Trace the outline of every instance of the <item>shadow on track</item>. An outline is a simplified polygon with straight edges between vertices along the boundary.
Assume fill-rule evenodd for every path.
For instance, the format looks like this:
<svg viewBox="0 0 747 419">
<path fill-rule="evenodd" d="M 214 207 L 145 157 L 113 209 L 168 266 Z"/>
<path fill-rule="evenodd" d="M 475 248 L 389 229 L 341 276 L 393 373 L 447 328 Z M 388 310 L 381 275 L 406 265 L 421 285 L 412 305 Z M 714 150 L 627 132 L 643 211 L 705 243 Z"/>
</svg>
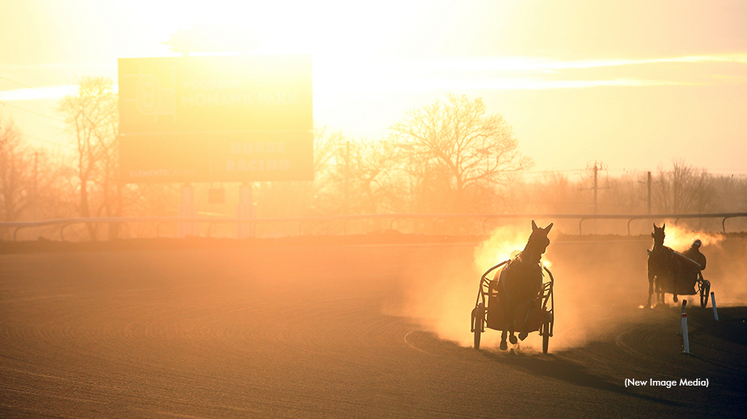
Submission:
<svg viewBox="0 0 747 419">
<path fill-rule="evenodd" d="M 586 368 L 570 361 L 562 359 L 551 354 L 539 356 L 514 354 L 498 354 L 482 351 L 483 356 L 497 362 L 519 368 L 530 374 L 554 379 L 578 386 L 592 388 L 638 398 L 648 401 L 670 406 L 684 406 L 680 403 L 635 393 L 620 385 L 614 384 L 601 377 L 587 372 Z"/>
<path fill-rule="evenodd" d="M 703 333 L 711 336 L 715 338 L 724 340 L 740 346 L 747 346 L 747 322 L 745 318 L 745 307 L 726 307 L 718 308 L 718 313 L 721 321 L 714 322 L 711 308 L 704 310 L 694 310 L 688 313 L 689 321 L 693 321 L 693 326 L 699 328 L 699 333 Z"/>
</svg>

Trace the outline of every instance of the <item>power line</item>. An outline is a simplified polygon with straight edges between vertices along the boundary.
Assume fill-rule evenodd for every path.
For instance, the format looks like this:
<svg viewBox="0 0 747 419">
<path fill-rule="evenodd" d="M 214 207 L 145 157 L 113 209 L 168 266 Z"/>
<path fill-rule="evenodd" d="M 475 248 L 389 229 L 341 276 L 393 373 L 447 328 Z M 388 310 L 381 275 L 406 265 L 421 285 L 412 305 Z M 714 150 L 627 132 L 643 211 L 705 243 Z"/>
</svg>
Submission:
<svg viewBox="0 0 747 419">
<path fill-rule="evenodd" d="M 6 102 L 0 102 L 1 104 L 16 108 L 30 113 L 64 123 L 65 121 L 62 119 L 46 115 L 33 111 L 14 105 L 9 104 Z M 0 79 L 6 80 L 10 82 L 14 83 L 20 86 L 30 89 L 41 91 L 41 89 L 37 87 L 32 86 L 13 80 L 3 76 L 0 76 Z"/>
<path fill-rule="evenodd" d="M 0 102 L 3 106 L 7 106 L 22 110 L 36 115 L 39 116 L 54 120 L 56 121 L 65 123 L 65 120 L 58 118 L 46 115 L 33 111 L 14 105 L 12 105 L 6 102 Z"/>
<path fill-rule="evenodd" d="M 593 175 L 593 166 L 582 169 L 543 170 L 522 170 L 514 172 L 514 174 L 525 175 L 556 174 L 571 173 Z M 615 169 L 601 168 L 598 170 L 603 170 L 611 174 L 620 175 L 640 175 L 645 176 L 648 172 L 655 173 L 667 173 L 672 171 L 670 170 L 654 169 Z M 747 176 L 747 172 L 743 170 L 734 170 L 734 171 L 719 169 L 713 170 L 705 169 L 705 174 L 712 176 Z"/>
<path fill-rule="evenodd" d="M 8 78 L 3 76 L 0 76 L 0 79 L 3 79 L 19 85 L 28 88 L 37 90 L 41 90 L 40 89 L 35 87 L 24 84 Z"/>
<path fill-rule="evenodd" d="M 517 171 L 521 173 L 534 174 L 556 173 L 569 172 L 582 172 L 585 170 L 583 169 L 564 169 L 560 170 L 535 170 Z"/>
<path fill-rule="evenodd" d="M 7 106 L 15 108 L 21 110 L 43 117 L 64 123 L 64 120 L 46 115 L 33 111 L 14 105 L 12 105 L 6 102 L 0 102 L 3 106 Z M 48 140 L 25 133 L 22 133 L 23 136 L 39 141 L 57 146 L 63 147 L 71 149 L 75 149 L 74 147 L 56 142 Z M 14 83 L 29 89 L 39 90 L 39 89 L 16 81 L 0 75 L 0 78 Z"/>
<path fill-rule="evenodd" d="M 43 139 L 38 137 L 23 133 L 23 136 L 31 138 L 35 140 L 40 141 L 51 144 L 57 146 L 68 148 L 74 150 L 77 148 L 69 145 L 66 145 L 61 143 Z"/>
</svg>

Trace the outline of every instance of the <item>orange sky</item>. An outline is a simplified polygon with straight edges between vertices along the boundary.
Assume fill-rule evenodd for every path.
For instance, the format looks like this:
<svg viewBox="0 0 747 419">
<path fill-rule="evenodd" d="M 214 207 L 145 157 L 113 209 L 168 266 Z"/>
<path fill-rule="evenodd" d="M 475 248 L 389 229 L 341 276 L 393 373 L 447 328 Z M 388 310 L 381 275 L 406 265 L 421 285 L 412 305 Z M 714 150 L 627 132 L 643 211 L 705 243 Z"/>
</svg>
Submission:
<svg viewBox="0 0 747 419">
<path fill-rule="evenodd" d="M 56 102 L 80 76 L 102 75 L 117 79 L 117 58 L 171 55 L 165 43 L 178 30 L 199 29 L 212 41 L 264 53 L 310 53 L 314 61 L 314 121 L 355 137 L 381 138 L 406 111 L 446 97 L 445 93 L 461 93 L 484 98 L 490 111 L 503 114 L 513 127 L 522 151 L 536 161 L 535 170 L 581 170 L 596 159 L 613 171 L 666 169 L 677 158 L 715 173 L 747 174 L 747 99 L 747 3 L 739 1 L 646 1 L 602 2 L 590 0 L 564 1 L 380 1 L 363 4 L 350 1 L 219 1 L 202 2 L 61 0 L 2 0 L 0 10 L 0 113 L 11 117 L 34 145 L 66 144 L 60 115 L 54 112 Z"/>
</svg>

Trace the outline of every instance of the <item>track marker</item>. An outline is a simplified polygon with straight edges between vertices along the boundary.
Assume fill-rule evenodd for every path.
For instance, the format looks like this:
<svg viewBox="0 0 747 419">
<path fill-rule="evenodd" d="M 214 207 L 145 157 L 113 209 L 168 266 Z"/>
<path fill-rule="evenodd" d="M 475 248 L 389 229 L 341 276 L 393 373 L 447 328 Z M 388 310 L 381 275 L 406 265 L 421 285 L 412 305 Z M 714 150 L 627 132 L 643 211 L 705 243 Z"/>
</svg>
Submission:
<svg viewBox="0 0 747 419">
<path fill-rule="evenodd" d="M 682 321 L 681 321 L 683 333 L 684 350 L 683 354 L 690 354 L 689 345 L 688 333 L 687 320 L 687 315 L 686 313 L 682 313 Z"/>
<path fill-rule="evenodd" d="M 717 309 L 714 292 L 711 292 L 712 305 L 714 314 L 714 317 L 716 321 L 720 321 L 719 320 Z"/>
<path fill-rule="evenodd" d="M 686 308 L 687 300 L 683 300 L 682 303 L 681 311 L 680 315 L 685 314 L 686 310 Z M 679 328 L 678 335 L 682 335 L 683 332 L 682 321 L 678 322 L 680 323 Z"/>
</svg>

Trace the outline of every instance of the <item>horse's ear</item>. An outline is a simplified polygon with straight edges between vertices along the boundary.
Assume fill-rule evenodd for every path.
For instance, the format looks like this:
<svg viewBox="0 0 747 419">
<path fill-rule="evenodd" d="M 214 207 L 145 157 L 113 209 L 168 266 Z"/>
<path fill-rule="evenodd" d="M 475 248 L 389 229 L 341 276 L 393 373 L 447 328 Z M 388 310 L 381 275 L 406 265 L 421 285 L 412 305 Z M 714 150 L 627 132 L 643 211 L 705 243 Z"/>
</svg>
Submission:
<svg viewBox="0 0 747 419">
<path fill-rule="evenodd" d="M 665 223 L 662 225 L 662 229 L 665 229 L 666 224 Z"/>
<path fill-rule="evenodd" d="M 538 227 L 535 222 L 534 220 L 531 221 L 532 225 L 532 229 L 535 230 L 539 229 L 538 228 Z"/>
<path fill-rule="evenodd" d="M 553 223 L 551 223 L 544 229 L 546 233 L 550 233 L 549 232 L 553 226 Z"/>
<path fill-rule="evenodd" d="M 654 222 L 653 225 L 654 229 L 657 229 L 658 228 Z"/>
</svg>

